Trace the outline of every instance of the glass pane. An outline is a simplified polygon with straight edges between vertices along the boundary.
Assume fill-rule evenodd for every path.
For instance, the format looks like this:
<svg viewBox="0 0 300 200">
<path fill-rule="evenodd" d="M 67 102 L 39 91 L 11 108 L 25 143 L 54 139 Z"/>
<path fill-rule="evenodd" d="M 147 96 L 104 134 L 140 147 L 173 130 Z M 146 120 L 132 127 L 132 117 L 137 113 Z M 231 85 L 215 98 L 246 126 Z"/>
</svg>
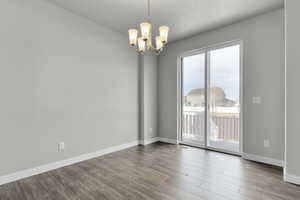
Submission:
<svg viewBox="0 0 300 200">
<path fill-rule="evenodd" d="M 182 96 L 183 103 L 182 112 L 182 140 L 184 141 L 196 143 L 200 145 L 205 145 L 205 54 L 199 54 L 193 56 L 185 57 L 183 58 L 182 73 L 182 91 L 183 97 Z"/>
<path fill-rule="evenodd" d="M 239 125 L 240 113 L 240 45 L 236 45 L 228 47 L 214 50 L 210 52 L 210 77 L 208 97 L 209 105 L 208 134 L 208 140 L 207 145 L 218 149 L 235 152 L 239 152 L 239 143 L 240 129 Z"/>
</svg>

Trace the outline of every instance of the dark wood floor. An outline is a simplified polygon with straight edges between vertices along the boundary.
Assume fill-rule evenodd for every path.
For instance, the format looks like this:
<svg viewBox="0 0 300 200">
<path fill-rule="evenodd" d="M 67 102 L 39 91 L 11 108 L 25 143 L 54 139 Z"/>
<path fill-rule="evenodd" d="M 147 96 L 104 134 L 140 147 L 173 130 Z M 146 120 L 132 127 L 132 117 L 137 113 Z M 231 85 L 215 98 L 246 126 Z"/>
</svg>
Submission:
<svg viewBox="0 0 300 200">
<path fill-rule="evenodd" d="M 191 147 L 171 145 L 160 143 L 156 143 L 145 147 L 141 146 L 135 147 L 63 168 L 25 179 L 12 183 L 0 186 L 0 200 L 7 200 L 117 200 L 127 199 L 132 200 L 172 200 L 176 199 L 189 200 L 203 199 L 208 200 L 252 200 L 256 199 L 271 200 L 288 199 L 286 200 L 300 199 L 300 187 L 290 184 L 284 183 L 282 179 L 282 170 L 274 168 L 268 166 L 244 160 L 238 157 L 215 152 L 207 151 Z"/>
</svg>

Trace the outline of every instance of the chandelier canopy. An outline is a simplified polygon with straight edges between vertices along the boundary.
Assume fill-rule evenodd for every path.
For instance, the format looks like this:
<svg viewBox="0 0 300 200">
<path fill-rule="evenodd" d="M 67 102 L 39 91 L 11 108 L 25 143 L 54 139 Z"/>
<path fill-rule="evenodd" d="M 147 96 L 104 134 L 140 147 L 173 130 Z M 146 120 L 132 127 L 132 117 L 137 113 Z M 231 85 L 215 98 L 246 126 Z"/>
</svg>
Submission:
<svg viewBox="0 0 300 200">
<path fill-rule="evenodd" d="M 155 46 L 153 46 L 152 29 L 152 25 L 150 22 L 150 0 L 147 0 L 148 19 L 147 22 L 144 22 L 140 24 L 140 37 L 139 35 L 139 31 L 136 29 L 130 29 L 128 30 L 129 38 L 129 44 L 137 49 L 138 52 L 143 53 L 147 50 L 152 50 L 156 52 L 158 54 L 162 51 L 164 46 L 166 45 L 168 38 L 169 27 L 167 26 L 160 26 L 159 29 L 159 36 L 155 36 Z"/>
</svg>

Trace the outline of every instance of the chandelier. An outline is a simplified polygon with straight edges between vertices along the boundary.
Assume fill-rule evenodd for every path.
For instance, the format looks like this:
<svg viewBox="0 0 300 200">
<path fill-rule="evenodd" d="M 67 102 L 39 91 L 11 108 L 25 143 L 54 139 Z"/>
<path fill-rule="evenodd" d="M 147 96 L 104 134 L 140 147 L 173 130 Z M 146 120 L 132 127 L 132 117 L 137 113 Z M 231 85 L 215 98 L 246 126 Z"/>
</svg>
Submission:
<svg viewBox="0 0 300 200">
<path fill-rule="evenodd" d="M 129 36 L 129 42 L 130 46 L 135 47 L 136 47 L 137 51 L 141 53 L 143 53 L 147 50 L 152 50 L 156 52 L 158 54 L 162 51 L 164 46 L 166 45 L 168 37 L 169 27 L 167 26 L 160 26 L 159 29 L 159 36 L 155 36 L 155 46 L 153 46 L 152 29 L 152 25 L 150 22 L 150 0 L 147 0 L 147 4 L 148 18 L 147 22 L 144 22 L 140 24 L 140 37 L 137 29 L 130 29 L 128 30 Z"/>
</svg>

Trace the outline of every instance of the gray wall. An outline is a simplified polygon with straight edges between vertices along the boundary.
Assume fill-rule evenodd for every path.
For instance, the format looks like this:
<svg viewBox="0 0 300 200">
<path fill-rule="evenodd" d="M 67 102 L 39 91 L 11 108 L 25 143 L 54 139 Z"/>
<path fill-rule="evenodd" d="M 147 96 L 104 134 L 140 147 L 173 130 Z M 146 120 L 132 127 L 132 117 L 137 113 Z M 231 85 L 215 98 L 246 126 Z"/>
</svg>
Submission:
<svg viewBox="0 0 300 200">
<path fill-rule="evenodd" d="M 300 138 L 299 122 L 300 110 L 300 104 L 299 106 L 300 98 L 299 88 L 300 81 L 299 77 L 300 73 L 299 52 L 300 38 L 299 40 L 300 30 L 299 23 L 300 15 L 299 11 L 300 7 L 300 1 L 290 0 L 286 0 L 286 167 L 286 172 L 290 175 L 298 176 L 298 182 L 299 184 L 300 170 L 300 144 L 299 146 Z"/>
<path fill-rule="evenodd" d="M 243 90 L 244 105 L 243 150 L 246 153 L 282 160 L 284 157 L 284 35 L 283 10 L 277 10 L 269 13 L 209 32 L 173 43 L 169 44 L 164 53 L 159 58 L 159 73 L 159 136 L 164 138 L 177 139 L 177 133 L 176 126 L 177 120 L 176 116 L 177 108 L 177 83 L 177 67 L 176 58 L 180 53 L 214 44 L 237 39 L 242 39 L 244 43 Z M 261 96 L 262 100 L 262 104 L 252 104 L 252 96 Z M 271 148 L 264 148 L 263 143 L 263 139 L 269 139 L 271 144 Z"/>
<path fill-rule="evenodd" d="M 157 90 L 157 62 L 157 57 L 153 52 L 148 52 L 139 57 L 140 63 L 139 65 L 140 69 L 140 108 L 140 128 L 141 139 L 148 139 L 152 138 L 157 137 L 157 103 L 158 99 Z"/>
<path fill-rule="evenodd" d="M 2 0 L 0 4 L 0 108 L 0 156 L 1 160 L 0 171 L 1 175 L 36 166 L 109 147 L 138 140 L 138 63 L 135 51 L 129 48 L 127 42 L 127 37 L 74 15 L 69 12 L 41 0 Z M 62 141 L 66 142 L 66 150 L 59 153 L 57 144 Z"/>
</svg>

